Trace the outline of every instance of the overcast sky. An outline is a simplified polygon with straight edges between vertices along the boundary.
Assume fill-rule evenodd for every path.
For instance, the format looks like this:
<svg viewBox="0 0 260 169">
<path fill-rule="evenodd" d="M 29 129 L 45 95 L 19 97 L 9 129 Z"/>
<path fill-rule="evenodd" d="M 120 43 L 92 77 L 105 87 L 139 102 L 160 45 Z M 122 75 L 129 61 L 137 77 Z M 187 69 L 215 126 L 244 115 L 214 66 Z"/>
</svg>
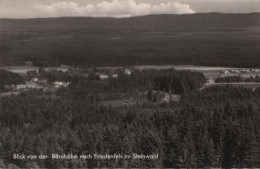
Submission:
<svg viewBox="0 0 260 169">
<path fill-rule="evenodd" d="M 74 16 L 81 16 L 104 17 L 125 17 L 146 15 L 153 14 L 185 14 L 202 13 L 211 12 L 234 13 L 243 13 L 260 12 L 260 0 L 0 0 L 0 18 L 28 18 L 51 17 Z"/>
</svg>

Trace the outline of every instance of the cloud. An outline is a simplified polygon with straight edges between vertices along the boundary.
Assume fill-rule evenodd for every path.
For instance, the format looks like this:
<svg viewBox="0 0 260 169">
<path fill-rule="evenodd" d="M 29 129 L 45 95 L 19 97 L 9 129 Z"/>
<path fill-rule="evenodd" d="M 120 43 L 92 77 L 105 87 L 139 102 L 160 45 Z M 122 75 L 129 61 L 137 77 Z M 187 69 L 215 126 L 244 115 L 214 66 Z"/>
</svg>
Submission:
<svg viewBox="0 0 260 169">
<path fill-rule="evenodd" d="M 260 0 L 182 0 L 183 3 L 189 4 L 189 6 L 197 12 L 200 13 L 214 12 L 229 13 L 243 13 L 260 12 Z"/>
<path fill-rule="evenodd" d="M 125 17 L 146 15 L 153 14 L 190 14 L 195 12 L 189 5 L 177 2 L 167 2 L 153 3 L 153 4 L 146 2 L 137 3 L 136 1 L 132 0 L 119 0 L 105 1 L 105 0 L 97 3 L 93 3 L 79 4 L 74 1 L 58 1 L 46 4 L 42 3 L 38 3 L 34 1 L 5 1 L 0 4 L 0 18 L 25 18 L 48 17 L 78 16 L 104 17 Z"/>
</svg>

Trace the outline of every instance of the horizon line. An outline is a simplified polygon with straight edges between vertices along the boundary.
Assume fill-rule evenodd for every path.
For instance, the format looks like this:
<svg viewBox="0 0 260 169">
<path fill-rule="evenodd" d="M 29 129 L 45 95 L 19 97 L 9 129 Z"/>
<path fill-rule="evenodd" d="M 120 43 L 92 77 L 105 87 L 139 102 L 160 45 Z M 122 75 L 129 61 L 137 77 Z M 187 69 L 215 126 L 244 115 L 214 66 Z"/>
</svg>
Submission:
<svg viewBox="0 0 260 169">
<path fill-rule="evenodd" d="M 121 17 L 107 16 L 74 16 L 69 16 L 47 17 L 38 17 L 20 18 L 0 18 L 0 20 L 22 20 L 39 19 L 47 19 L 70 18 L 97 18 L 117 19 L 137 18 L 140 17 L 154 16 L 165 15 L 180 16 L 187 15 L 191 15 L 208 14 L 215 14 L 238 15 L 258 14 L 260 14 L 260 12 L 253 12 L 237 13 L 233 13 L 215 12 L 203 12 L 199 13 L 195 13 L 177 14 L 150 14 L 146 15 L 130 16 Z"/>
</svg>

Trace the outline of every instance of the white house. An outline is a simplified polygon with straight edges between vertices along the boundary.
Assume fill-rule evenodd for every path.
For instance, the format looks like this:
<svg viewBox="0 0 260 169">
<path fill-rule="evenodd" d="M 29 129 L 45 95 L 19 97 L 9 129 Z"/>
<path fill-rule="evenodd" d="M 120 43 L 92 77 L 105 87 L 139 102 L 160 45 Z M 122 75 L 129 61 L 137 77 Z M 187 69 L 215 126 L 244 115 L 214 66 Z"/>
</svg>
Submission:
<svg viewBox="0 0 260 169">
<path fill-rule="evenodd" d="M 112 76 L 113 78 L 117 78 L 118 76 L 118 74 L 113 74 Z"/>
<path fill-rule="evenodd" d="M 251 71 L 247 69 L 242 69 L 241 72 L 244 73 L 250 73 Z"/>
<path fill-rule="evenodd" d="M 131 70 L 126 68 L 124 71 L 125 74 L 127 75 L 131 75 Z"/>
<path fill-rule="evenodd" d="M 36 83 L 38 82 L 38 78 L 33 78 L 32 77 L 31 82 Z"/>
<path fill-rule="evenodd" d="M 255 72 L 260 72 L 260 70 L 258 69 L 253 69 L 250 71 Z"/>
<path fill-rule="evenodd" d="M 67 87 L 70 83 L 71 82 L 67 82 L 55 81 L 54 83 L 54 87 L 58 88 L 61 87 Z"/>
<path fill-rule="evenodd" d="M 220 73 L 224 74 L 228 74 L 231 73 L 227 70 L 221 70 Z"/>
<path fill-rule="evenodd" d="M 240 73 L 240 71 L 238 70 L 232 70 L 229 72 L 234 73 Z"/>
<path fill-rule="evenodd" d="M 180 100 L 180 98 L 181 96 L 177 94 L 173 94 L 165 93 L 165 94 L 162 100 L 160 101 L 163 102 L 168 103 L 172 101 L 175 102 L 179 102 Z"/>
<path fill-rule="evenodd" d="M 108 75 L 102 74 L 100 74 L 99 77 L 101 80 L 107 79 L 108 77 Z"/>
</svg>

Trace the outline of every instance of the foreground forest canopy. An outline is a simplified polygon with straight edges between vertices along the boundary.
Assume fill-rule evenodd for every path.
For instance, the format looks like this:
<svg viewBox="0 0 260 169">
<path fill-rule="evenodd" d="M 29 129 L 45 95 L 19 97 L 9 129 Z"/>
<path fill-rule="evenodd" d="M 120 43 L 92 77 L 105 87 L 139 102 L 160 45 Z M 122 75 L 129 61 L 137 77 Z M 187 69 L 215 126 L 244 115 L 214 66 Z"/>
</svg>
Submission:
<svg viewBox="0 0 260 169">
<path fill-rule="evenodd" d="M 231 14 L 209 13 L 207 14 L 179 15 L 158 15 L 118 19 L 112 18 L 56 18 L 34 19 L 0 19 L 0 63 L 4 65 L 13 64 L 21 65 L 27 60 L 34 61 L 35 65 L 44 66 L 58 65 L 62 63 L 77 66 L 114 66 L 160 64 L 182 64 L 216 66 L 245 67 L 259 67 L 260 63 L 260 31 L 260 13 L 242 14 Z"/>
<path fill-rule="evenodd" d="M 0 167 L 43 168 L 53 168 L 112 167 L 126 167 L 135 168 L 144 167 L 161 168 L 165 167 L 172 168 L 233 167 L 243 167 L 252 168 L 260 166 L 259 128 L 260 108 L 260 89 L 253 90 L 228 86 L 207 88 L 199 91 L 206 81 L 202 74 L 188 71 L 180 72 L 173 70 L 165 71 L 147 71 L 134 73 L 129 76 L 121 75 L 116 79 L 99 80 L 95 79 L 84 79 L 80 77 L 75 77 L 69 87 L 59 89 L 55 95 L 38 90 L 22 93 L 17 96 L 2 97 L 0 101 Z M 13 153 L 22 153 L 27 154 L 70 154 L 130 154 L 134 153 L 143 154 L 158 154 L 160 158 L 152 160 L 147 159 L 95 160 L 91 159 L 85 160 L 13 160 Z M 133 97 L 138 100 L 143 99 L 140 94 L 148 90 L 157 90 L 182 94 L 180 102 L 158 103 L 146 101 L 129 106 L 103 106 L 102 101 L 118 97 L 118 93 L 123 97 Z"/>
</svg>

